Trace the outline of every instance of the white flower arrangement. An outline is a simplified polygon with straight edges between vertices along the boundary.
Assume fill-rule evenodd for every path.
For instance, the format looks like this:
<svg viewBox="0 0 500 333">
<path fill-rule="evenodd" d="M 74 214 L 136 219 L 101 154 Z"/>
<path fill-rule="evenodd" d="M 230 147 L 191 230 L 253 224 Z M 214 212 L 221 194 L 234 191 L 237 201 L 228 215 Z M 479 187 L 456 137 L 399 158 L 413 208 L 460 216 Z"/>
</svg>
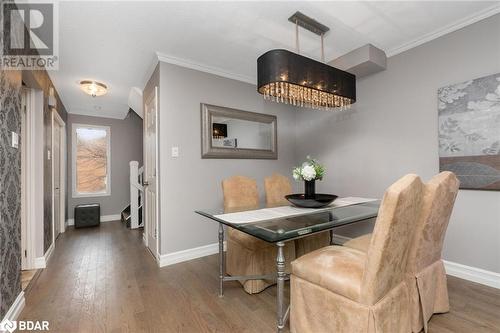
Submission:
<svg viewBox="0 0 500 333">
<path fill-rule="evenodd" d="M 325 172 L 325 168 L 321 165 L 314 159 L 307 155 L 307 160 L 299 167 L 295 167 L 292 173 L 293 177 L 296 181 L 300 181 L 300 180 L 304 181 L 321 180 L 323 177 Z"/>
</svg>

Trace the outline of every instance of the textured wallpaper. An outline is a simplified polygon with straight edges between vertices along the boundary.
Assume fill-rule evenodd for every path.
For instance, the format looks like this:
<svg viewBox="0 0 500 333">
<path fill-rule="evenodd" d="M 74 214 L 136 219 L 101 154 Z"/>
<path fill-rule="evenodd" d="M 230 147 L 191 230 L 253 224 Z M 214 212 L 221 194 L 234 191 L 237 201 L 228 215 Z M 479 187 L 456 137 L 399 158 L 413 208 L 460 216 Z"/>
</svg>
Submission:
<svg viewBox="0 0 500 333">
<path fill-rule="evenodd" d="M 52 83 L 46 71 L 41 70 L 31 71 L 0 70 L 0 320 L 2 319 L 17 297 L 21 290 L 20 279 L 21 263 L 21 158 L 19 149 L 11 148 L 11 131 L 21 133 L 21 118 L 20 114 L 21 102 L 21 90 L 22 82 L 26 79 L 32 83 L 27 86 L 44 91 L 44 157 L 51 147 L 51 111 L 48 105 L 48 93 Z M 52 242 L 52 231 L 51 224 L 52 220 L 51 173 L 51 161 L 44 158 L 44 250 L 48 249 Z M 67 113 L 56 91 L 57 111 L 63 120 L 67 120 Z M 0 48 L 12 38 L 21 38 L 21 36 L 9 34 L 6 40 L 0 39 Z M 4 18 L 0 14 L 0 27 Z"/>
<path fill-rule="evenodd" d="M 11 148 L 11 131 L 19 133 L 21 129 L 20 108 L 20 98 L 21 76 L 20 72 L 1 70 L 0 76 L 0 195 L 0 318 L 3 318 L 5 314 L 21 290 L 20 281 L 21 259 L 20 238 L 20 217 L 21 195 L 20 188 L 21 166 L 20 149 Z"/>
</svg>

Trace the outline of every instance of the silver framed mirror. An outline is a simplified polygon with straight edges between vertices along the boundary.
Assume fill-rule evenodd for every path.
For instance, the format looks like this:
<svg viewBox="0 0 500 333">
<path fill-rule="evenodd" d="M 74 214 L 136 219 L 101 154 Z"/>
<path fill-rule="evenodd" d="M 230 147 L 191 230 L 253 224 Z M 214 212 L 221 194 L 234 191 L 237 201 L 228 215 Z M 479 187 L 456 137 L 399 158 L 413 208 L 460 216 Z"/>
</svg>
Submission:
<svg viewBox="0 0 500 333">
<path fill-rule="evenodd" d="M 230 108 L 201 103 L 201 144 L 202 148 L 201 157 L 205 159 L 213 158 L 218 159 L 277 159 L 278 154 L 277 149 L 277 116 L 245 111 Z"/>
</svg>

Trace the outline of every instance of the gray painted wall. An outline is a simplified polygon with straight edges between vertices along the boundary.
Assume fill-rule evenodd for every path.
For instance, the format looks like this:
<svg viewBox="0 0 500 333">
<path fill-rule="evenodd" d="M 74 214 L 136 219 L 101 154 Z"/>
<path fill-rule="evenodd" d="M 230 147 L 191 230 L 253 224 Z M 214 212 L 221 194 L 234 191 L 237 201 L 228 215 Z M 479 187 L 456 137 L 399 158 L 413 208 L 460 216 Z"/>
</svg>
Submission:
<svg viewBox="0 0 500 333">
<path fill-rule="evenodd" d="M 124 120 L 68 114 L 67 127 L 67 139 L 68 157 L 67 161 L 68 179 L 68 201 L 67 199 L 68 218 L 72 219 L 74 216 L 74 206 L 87 203 L 99 203 L 101 206 L 101 215 L 112 215 L 119 214 L 130 202 L 130 186 L 129 177 L 130 175 L 129 162 L 135 160 L 142 166 L 143 154 L 142 119 L 133 112 L 131 112 L 128 117 Z M 105 126 L 111 126 L 111 196 L 81 198 L 73 198 L 72 193 L 72 123 Z"/>
<path fill-rule="evenodd" d="M 297 153 L 300 159 L 309 153 L 326 164 L 327 177 L 317 185 L 319 190 L 338 194 L 380 197 L 390 184 L 406 173 L 417 173 L 426 181 L 439 171 L 438 158 L 437 89 L 447 85 L 500 72 L 500 14 L 487 19 L 388 59 L 388 70 L 357 81 L 358 101 L 350 111 L 333 113 L 303 110 L 297 113 Z M 460 190 L 445 240 L 444 259 L 500 273 L 500 192 Z"/>
<path fill-rule="evenodd" d="M 195 209 L 220 207 L 222 203 L 221 180 L 233 175 L 247 175 L 257 180 L 262 191 L 264 177 L 276 172 L 289 175 L 295 162 L 295 110 L 288 106 L 264 101 L 253 85 L 160 62 L 160 148 L 161 228 L 161 253 L 164 254 L 192 248 L 217 242 L 217 224 L 193 213 Z M 234 108 L 242 110 L 277 115 L 278 133 L 278 160 L 229 160 L 201 159 L 201 126 L 200 103 L 205 103 Z M 171 146 L 178 146 L 180 154 L 178 158 L 171 158 Z"/>
</svg>

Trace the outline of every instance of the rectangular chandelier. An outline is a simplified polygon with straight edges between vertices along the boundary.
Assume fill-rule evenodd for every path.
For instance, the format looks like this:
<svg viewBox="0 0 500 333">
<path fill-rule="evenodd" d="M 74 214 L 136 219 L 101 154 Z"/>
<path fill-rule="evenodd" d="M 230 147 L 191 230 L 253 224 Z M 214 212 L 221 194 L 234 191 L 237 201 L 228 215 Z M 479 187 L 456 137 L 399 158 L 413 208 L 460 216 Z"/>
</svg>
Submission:
<svg viewBox="0 0 500 333">
<path fill-rule="evenodd" d="M 296 41 L 297 53 L 282 49 L 277 49 L 266 52 L 257 59 L 257 91 L 267 99 L 282 103 L 287 103 L 297 106 L 321 109 L 346 108 L 356 101 L 356 77 L 352 74 L 299 54 L 298 31 L 299 26 L 321 36 L 322 59 L 324 58 L 323 45 L 323 37 L 329 28 L 299 12 L 297 12 L 288 19 L 296 25 Z"/>
<path fill-rule="evenodd" d="M 258 77 L 258 91 L 266 98 L 274 101 L 304 107 L 319 108 L 345 108 L 356 101 L 356 79 L 354 75 L 320 62 L 283 49 L 277 49 L 266 52 L 257 59 Z"/>
</svg>

